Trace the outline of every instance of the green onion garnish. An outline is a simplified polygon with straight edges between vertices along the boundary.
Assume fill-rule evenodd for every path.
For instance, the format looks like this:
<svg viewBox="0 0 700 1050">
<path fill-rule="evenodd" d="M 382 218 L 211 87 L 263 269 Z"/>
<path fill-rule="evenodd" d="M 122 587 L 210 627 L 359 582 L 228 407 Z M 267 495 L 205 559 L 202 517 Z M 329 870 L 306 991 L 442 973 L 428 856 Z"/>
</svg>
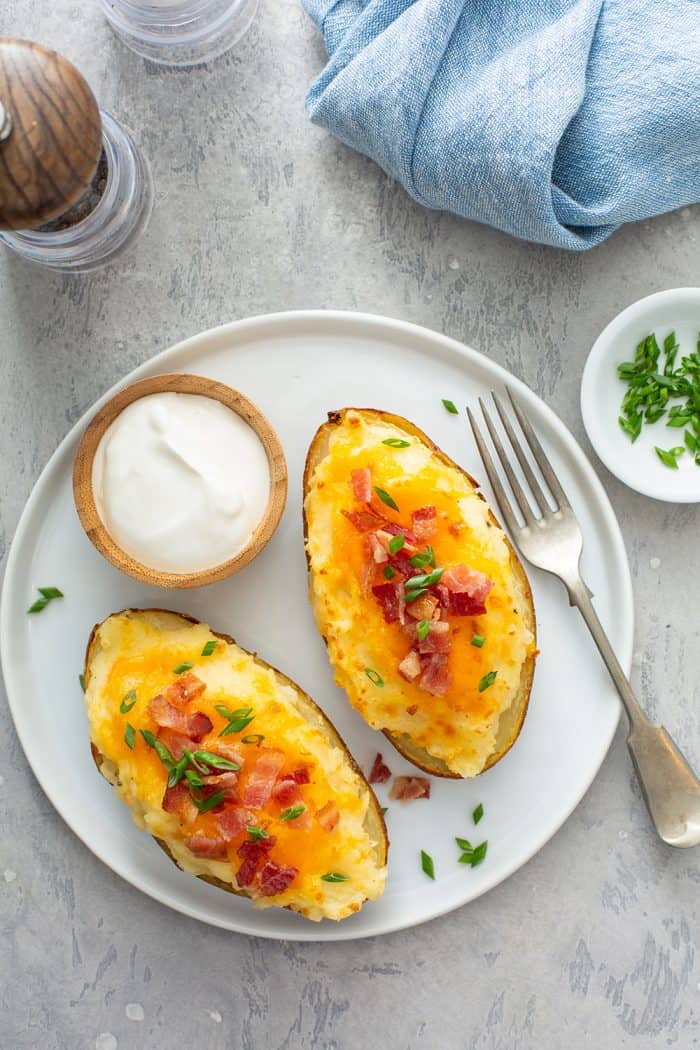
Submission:
<svg viewBox="0 0 700 1050">
<path fill-rule="evenodd" d="M 471 852 L 473 849 L 473 847 L 469 840 L 463 839 L 465 838 L 456 837 L 455 840 L 458 846 L 462 851 Z"/>
<path fill-rule="evenodd" d="M 224 791 L 221 790 L 216 792 L 208 798 L 204 799 L 198 799 L 191 791 L 192 799 L 200 814 L 205 813 L 219 805 L 224 800 Z"/>
<path fill-rule="evenodd" d="M 406 591 L 408 592 L 418 588 L 427 588 L 439 582 L 445 570 L 444 567 L 439 567 L 427 574 L 422 574 L 414 576 L 406 580 L 405 587 Z"/>
<path fill-rule="evenodd" d="M 125 729 L 124 738 L 125 742 L 130 749 L 133 749 L 134 744 L 135 740 L 135 730 L 133 726 L 128 722 Z"/>
<path fill-rule="evenodd" d="M 51 600 L 64 597 L 63 593 L 57 587 L 39 587 L 37 589 L 41 597 L 33 602 L 26 612 L 31 613 L 37 613 L 41 611 L 48 605 Z"/>
<path fill-rule="evenodd" d="M 343 883 L 349 881 L 349 876 L 343 873 L 337 872 L 328 872 L 320 876 L 321 880 L 331 883 Z"/>
<path fill-rule="evenodd" d="M 482 692 L 492 685 L 495 680 L 497 676 L 497 671 L 493 670 L 482 677 L 479 683 L 478 688 L 479 692 Z"/>
<path fill-rule="evenodd" d="M 268 833 L 261 827 L 248 825 L 246 829 L 250 837 L 254 841 L 258 841 L 269 837 Z"/>
<path fill-rule="evenodd" d="M 428 593 L 428 589 L 425 587 L 420 588 L 416 588 L 415 590 L 410 590 L 406 591 L 405 596 L 405 600 L 408 605 Z"/>
<path fill-rule="evenodd" d="M 470 847 L 462 853 L 458 859 L 458 863 L 464 864 L 468 864 L 472 867 L 475 867 L 482 862 L 486 855 L 488 842 L 484 841 L 475 847 Z M 464 840 L 457 840 L 459 842 Z"/>
<path fill-rule="evenodd" d="M 387 438 L 382 441 L 383 444 L 393 448 L 405 448 L 410 446 L 410 442 L 399 438 Z"/>
<path fill-rule="evenodd" d="M 241 769 L 240 765 L 209 751 L 201 750 L 196 750 L 193 755 L 194 761 L 211 768 L 233 771 L 238 771 Z"/>
<path fill-rule="evenodd" d="M 417 628 L 417 636 L 419 641 L 423 641 L 427 636 L 430 630 L 430 623 L 426 619 L 420 621 Z"/>
<path fill-rule="evenodd" d="M 175 764 L 170 771 L 168 777 L 167 786 L 170 788 L 174 787 L 182 778 L 185 773 L 191 757 L 188 752 L 184 752 L 182 757 Z"/>
<path fill-rule="evenodd" d="M 387 580 L 391 580 L 396 574 L 396 570 L 390 565 L 386 565 L 383 571 L 383 575 Z"/>
<path fill-rule="evenodd" d="M 218 644 L 217 640 L 211 639 L 206 642 L 201 652 L 201 656 L 206 657 L 212 655 L 216 648 Z"/>
<path fill-rule="evenodd" d="M 283 822 L 287 822 L 295 819 L 301 815 L 305 810 L 305 806 L 302 804 L 297 804 L 286 809 L 279 815 L 279 820 Z"/>
<path fill-rule="evenodd" d="M 388 807 L 380 807 L 380 811 L 382 815 L 382 817 L 384 817 L 388 811 Z"/>
<path fill-rule="evenodd" d="M 411 566 L 418 568 L 422 568 L 428 565 L 435 566 L 435 554 L 433 548 L 430 546 L 426 546 L 425 551 L 415 555 L 409 559 Z"/>
<path fill-rule="evenodd" d="M 442 403 L 445 408 L 449 413 L 454 414 L 458 414 L 458 410 L 454 403 L 450 400 L 446 399 L 442 399 Z"/>
<path fill-rule="evenodd" d="M 241 738 L 241 742 L 245 744 L 256 745 L 260 745 L 264 739 L 264 734 L 252 734 Z"/>
<path fill-rule="evenodd" d="M 373 684 L 379 687 L 384 687 L 384 680 L 378 672 L 371 668 L 365 668 L 364 671 L 367 676 Z"/>
<path fill-rule="evenodd" d="M 405 537 L 401 534 L 396 535 L 392 537 L 392 538 L 389 542 L 389 549 L 392 554 L 396 553 L 404 547 L 405 543 Z"/>
<path fill-rule="evenodd" d="M 483 804 L 479 803 L 473 811 L 472 816 L 474 824 L 477 825 L 483 817 L 484 813 L 484 809 Z"/>
<path fill-rule="evenodd" d="M 473 634 L 471 641 L 471 645 L 478 648 L 482 648 L 486 640 L 484 636 L 477 634 Z"/>
<path fill-rule="evenodd" d="M 126 693 L 121 702 L 119 710 L 123 714 L 127 713 L 135 706 L 137 699 L 136 690 L 133 689 Z"/>
<path fill-rule="evenodd" d="M 423 850 L 421 850 L 421 866 L 424 873 L 430 878 L 434 880 L 435 878 L 434 862 L 431 856 Z"/>
<path fill-rule="evenodd" d="M 678 457 L 685 452 L 685 446 L 679 446 L 666 450 L 660 448 L 655 445 L 655 452 L 663 464 L 672 469 L 678 470 Z"/>
<path fill-rule="evenodd" d="M 78 677 L 79 677 L 79 681 L 81 688 L 84 694 L 86 688 L 85 677 L 83 673 L 80 673 Z"/>
<path fill-rule="evenodd" d="M 148 730 L 141 729 L 140 732 L 147 744 L 155 750 L 162 763 L 169 772 L 176 764 L 173 756 L 169 749 Z"/>
<path fill-rule="evenodd" d="M 392 509 L 398 512 L 399 507 L 391 496 L 383 489 L 376 486 L 375 485 L 374 490 L 380 500 Z"/>
<path fill-rule="evenodd" d="M 221 737 L 234 733 L 240 732 L 248 726 L 253 720 L 255 716 L 252 714 L 253 708 L 251 707 L 238 709 L 233 711 L 223 705 L 215 705 L 217 712 L 227 719 L 228 723 L 218 735 Z"/>
<path fill-rule="evenodd" d="M 190 787 L 204 787 L 204 782 L 199 773 L 195 770 L 187 768 L 183 771 Z"/>
<path fill-rule="evenodd" d="M 194 665 L 188 662 L 184 662 L 179 664 L 173 669 L 173 673 L 177 674 L 181 674 L 188 671 L 192 669 Z"/>
</svg>

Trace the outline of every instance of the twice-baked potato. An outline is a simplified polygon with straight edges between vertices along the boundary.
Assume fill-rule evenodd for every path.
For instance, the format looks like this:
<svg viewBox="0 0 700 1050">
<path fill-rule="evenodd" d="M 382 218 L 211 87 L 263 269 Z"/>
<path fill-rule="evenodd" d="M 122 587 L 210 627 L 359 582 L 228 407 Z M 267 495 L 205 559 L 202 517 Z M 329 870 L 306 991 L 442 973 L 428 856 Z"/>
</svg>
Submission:
<svg viewBox="0 0 700 1050">
<path fill-rule="evenodd" d="M 442 777 L 473 777 L 493 765 L 511 748 L 520 731 L 529 701 L 536 652 L 534 608 L 529 583 L 514 550 L 472 479 L 420 430 L 402 417 L 375 410 L 349 408 L 333 413 L 318 430 L 308 452 L 304 480 L 304 523 L 311 604 L 339 684 L 371 727 L 382 730 L 403 756 L 427 772 Z"/>
<path fill-rule="evenodd" d="M 285 906 L 312 920 L 345 918 L 381 895 L 385 884 L 388 841 L 382 815 L 374 795 L 332 724 L 308 696 L 288 678 L 207 625 L 172 611 L 128 609 L 114 614 L 93 629 L 87 649 L 84 677 L 85 697 L 93 755 L 99 769 L 129 808 L 137 826 L 148 831 L 179 867 L 223 889 L 252 898 L 256 907 Z"/>
</svg>

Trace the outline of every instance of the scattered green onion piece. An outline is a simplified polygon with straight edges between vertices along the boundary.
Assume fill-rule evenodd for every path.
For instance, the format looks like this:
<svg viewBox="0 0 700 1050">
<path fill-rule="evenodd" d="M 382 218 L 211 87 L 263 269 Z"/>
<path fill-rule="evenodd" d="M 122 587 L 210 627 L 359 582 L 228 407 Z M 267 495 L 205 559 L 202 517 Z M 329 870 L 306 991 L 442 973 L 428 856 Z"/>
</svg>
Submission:
<svg viewBox="0 0 700 1050">
<path fill-rule="evenodd" d="M 435 566 L 435 554 L 433 548 L 430 546 L 426 546 L 425 551 L 415 555 L 409 559 L 411 566 L 418 568 L 422 568 L 428 565 Z"/>
<path fill-rule="evenodd" d="M 469 852 L 473 851 L 473 847 L 469 840 L 463 839 L 465 838 L 456 837 L 455 840 L 458 846 L 462 851 Z"/>
<path fill-rule="evenodd" d="M 120 711 L 123 715 L 127 713 L 133 708 L 137 701 L 136 689 L 132 689 L 125 694 L 120 704 Z"/>
<path fill-rule="evenodd" d="M 428 593 L 428 589 L 425 587 L 421 588 L 417 588 L 416 590 L 412 590 L 406 591 L 405 598 L 406 603 L 409 604 L 415 601 L 427 593 Z"/>
<path fill-rule="evenodd" d="M 279 820 L 283 822 L 287 822 L 295 819 L 301 815 L 305 810 L 306 807 L 302 804 L 297 804 L 286 809 L 279 815 Z"/>
<path fill-rule="evenodd" d="M 241 738 L 241 742 L 244 744 L 255 745 L 259 746 L 264 739 L 264 734 L 252 734 Z"/>
<path fill-rule="evenodd" d="M 380 807 L 380 811 L 383 818 L 384 817 L 388 811 L 388 807 Z"/>
<path fill-rule="evenodd" d="M 493 670 L 482 677 L 479 683 L 478 688 L 479 692 L 483 692 L 493 684 L 497 676 L 497 671 Z"/>
<path fill-rule="evenodd" d="M 227 759 L 205 750 L 196 750 L 193 755 L 195 761 L 211 768 L 233 771 L 239 771 L 241 766 Z"/>
<path fill-rule="evenodd" d="M 454 403 L 450 400 L 446 399 L 442 399 L 442 403 L 446 410 L 451 414 L 458 414 L 458 410 Z"/>
<path fill-rule="evenodd" d="M 233 720 L 227 724 L 224 728 L 218 735 L 221 737 L 235 733 L 241 733 L 254 719 L 254 715 Z"/>
<path fill-rule="evenodd" d="M 484 859 L 487 852 L 488 843 L 486 840 L 476 846 L 472 854 L 471 865 L 472 868 L 480 864 Z"/>
<path fill-rule="evenodd" d="M 424 873 L 430 878 L 434 880 L 435 878 L 434 862 L 431 856 L 423 850 L 421 850 L 421 866 Z"/>
<path fill-rule="evenodd" d="M 411 591 L 417 588 L 427 588 L 439 582 L 445 570 L 444 567 L 440 567 L 427 574 L 421 574 L 410 578 L 406 581 L 405 588 L 407 592 Z"/>
<path fill-rule="evenodd" d="M 430 622 L 424 619 L 419 622 L 417 629 L 417 636 L 419 641 L 423 641 L 429 633 L 430 629 Z"/>
<path fill-rule="evenodd" d="M 399 507 L 389 493 L 388 493 L 383 489 L 375 486 L 374 491 L 382 502 L 393 510 L 398 511 Z"/>
<path fill-rule="evenodd" d="M 677 458 L 686 451 L 684 446 L 678 446 L 671 449 L 665 450 L 655 446 L 655 451 L 658 457 L 664 465 L 672 469 L 678 470 L 678 465 Z"/>
<path fill-rule="evenodd" d="M 185 773 L 190 757 L 188 752 L 184 752 L 182 757 L 178 761 L 172 768 L 169 773 L 167 784 L 168 788 L 174 787 L 182 778 Z"/>
<path fill-rule="evenodd" d="M 248 825 L 246 829 L 250 837 L 254 841 L 258 841 L 269 837 L 268 833 L 261 827 Z"/>
<path fill-rule="evenodd" d="M 208 798 L 204 799 L 199 799 L 191 792 L 193 801 L 197 808 L 200 814 L 205 813 L 219 805 L 224 800 L 224 790 L 219 790 Z"/>
<path fill-rule="evenodd" d="M 184 775 L 191 787 L 204 787 L 204 781 L 197 771 L 190 769 L 184 769 Z"/>
<path fill-rule="evenodd" d="M 173 669 L 173 673 L 178 674 L 178 675 L 188 671 L 192 669 L 194 665 L 189 662 L 184 662 L 179 664 Z"/>
<path fill-rule="evenodd" d="M 384 686 L 384 680 L 378 672 L 371 668 L 365 668 L 364 672 L 370 680 L 374 685 L 380 688 Z"/>
<path fill-rule="evenodd" d="M 405 544 L 405 537 L 401 534 L 396 535 L 392 537 L 392 538 L 389 542 L 389 549 L 392 554 L 395 554 L 403 548 Z"/>
<path fill-rule="evenodd" d="M 59 589 L 55 587 L 39 587 L 38 590 L 41 595 L 49 601 L 58 598 L 63 598 L 64 596 L 63 592 Z"/>
<path fill-rule="evenodd" d="M 387 438 L 382 441 L 383 444 L 393 448 L 405 448 L 410 446 L 410 442 L 399 438 Z"/>
<path fill-rule="evenodd" d="M 390 565 L 386 565 L 383 571 L 383 574 L 386 579 L 389 580 L 393 579 L 396 574 L 396 570 Z"/>
<path fill-rule="evenodd" d="M 201 652 L 201 657 L 207 657 L 213 654 L 218 644 L 217 640 L 209 639 L 205 644 Z"/>
<path fill-rule="evenodd" d="M 28 613 L 37 613 L 43 610 L 49 603 L 49 599 L 44 598 L 40 598 L 35 600 L 31 606 L 27 610 Z"/>
<path fill-rule="evenodd" d="M 135 730 L 133 726 L 129 723 L 127 723 L 125 728 L 124 737 L 125 742 L 130 749 L 133 749 L 134 744 L 135 740 Z"/>
<path fill-rule="evenodd" d="M 153 733 L 149 730 L 141 729 L 140 732 L 147 745 L 151 747 L 155 747 L 155 743 L 156 739 Z"/>
<path fill-rule="evenodd" d="M 343 883 L 349 881 L 349 876 L 346 874 L 338 872 L 328 872 L 320 876 L 321 880 L 331 883 Z"/>
<path fill-rule="evenodd" d="M 479 803 L 473 811 L 472 816 L 474 824 L 478 825 L 484 814 L 484 809 L 483 804 Z"/>
<path fill-rule="evenodd" d="M 471 641 L 471 645 L 478 648 L 482 648 L 485 642 L 485 637 L 479 634 L 473 634 Z"/>
</svg>

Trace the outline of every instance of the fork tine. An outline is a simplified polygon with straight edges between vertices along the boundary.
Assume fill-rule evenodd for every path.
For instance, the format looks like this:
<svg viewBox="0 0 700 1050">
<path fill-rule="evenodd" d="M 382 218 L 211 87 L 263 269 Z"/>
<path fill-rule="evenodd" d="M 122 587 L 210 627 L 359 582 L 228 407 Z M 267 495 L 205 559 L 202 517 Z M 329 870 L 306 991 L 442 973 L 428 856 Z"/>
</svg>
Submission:
<svg viewBox="0 0 700 1050">
<path fill-rule="evenodd" d="M 512 510 L 510 502 L 501 481 L 492 458 L 474 418 L 471 409 L 467 406 L 467 413 L 477 447 L 500 509 L 504 522 L 511 532 L 515 534 L 519 531 L 520 527 Z"/>
<path fill-rule="evenodd" d="M 479 397 L 479 402 L 484 420 L 512 491 L 528 526 L 533 526 L 536 520 L 527 496 L 522 488 L 490 417 L 483 400 Z"/>
<path fill-rule="evenodd" d="M 497 411 L 509 440 L 517 457 L 540 512 L 543 515 L 551 509 L 542 488 L 518 439 L 509 418 L 505 412 L 499 397 L 492 391 L 492 398 Z"/>
<path fill-rule="evenodd" d="M 532 452 L 534 458 L 555 500 L 555 509 L 566 508 L 571 509 L 568 499 L 532 426 L 516 401 L 510 389 L 507 389 L 508 396 L 523 433 Z"/>
</svg>

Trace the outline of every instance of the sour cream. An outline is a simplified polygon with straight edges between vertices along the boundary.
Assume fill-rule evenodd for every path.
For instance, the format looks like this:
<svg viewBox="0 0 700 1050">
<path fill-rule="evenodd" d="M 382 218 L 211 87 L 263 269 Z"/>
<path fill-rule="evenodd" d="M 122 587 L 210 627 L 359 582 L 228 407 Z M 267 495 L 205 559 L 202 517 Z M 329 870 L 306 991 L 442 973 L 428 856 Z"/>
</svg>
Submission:
<svg viewBox="0 0 700 1050">
<path fill-rule="evenodd" d="M 270 473 L 266 451 L 256 432 L 240 416 L 215 399 L 200 395 L 165 392 L 141 397 L 122 410 L 101 438 L 93 462 L 92 482 L 95 505 L 104 526 L 122 550 L 147 567 L 164 572 L 185 573 L 216 567 L 232 558 L 247 545 L 266 510 L 270 493 Z"/>
</svg>

